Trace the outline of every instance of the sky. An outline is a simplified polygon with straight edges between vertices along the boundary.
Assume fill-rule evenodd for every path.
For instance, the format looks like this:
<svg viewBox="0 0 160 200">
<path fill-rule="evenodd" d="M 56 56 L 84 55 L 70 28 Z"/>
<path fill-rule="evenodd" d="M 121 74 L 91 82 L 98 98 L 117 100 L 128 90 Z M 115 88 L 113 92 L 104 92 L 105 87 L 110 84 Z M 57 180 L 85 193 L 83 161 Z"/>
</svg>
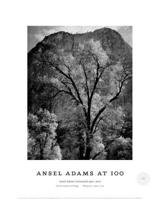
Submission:
<svg viewBox="0 0 160 200">
<path fill-rule="evenodd" d="M 101 26 L 28 26 L 28 51 L 32 49 L 38 42 L 42 41 L 44 37 L 56 32 L 63 31 L 68 32 L 73 34 L 78 33 L 83 33 L 96 30 L 97 29 L 104 28 L 104 25 L 103 27 Z M 125 41 L 132 46 L 132 26 L 105 26 L 105 27 L 113 29 L 119 32 Z"/>
</svg>

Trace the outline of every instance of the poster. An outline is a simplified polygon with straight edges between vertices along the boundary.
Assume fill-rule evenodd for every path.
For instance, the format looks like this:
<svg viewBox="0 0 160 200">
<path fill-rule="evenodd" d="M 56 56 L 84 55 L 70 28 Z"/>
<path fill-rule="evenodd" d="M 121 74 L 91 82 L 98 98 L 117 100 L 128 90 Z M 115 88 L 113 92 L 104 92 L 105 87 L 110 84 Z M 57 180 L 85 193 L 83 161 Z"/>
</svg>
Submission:
<svg viewBox="0 0 160 200">
<path fill-rule="evenodd" d="M 3 9 L 1 20 L 3 28 L 2 35 L 2 86 L 5 86 L 2 102 L 3 121 L 2 126 L 3 134 L 6 138 L 2 139 L 2 159 L 4 159 L 1 172 L 2 176 L 2 190 L 1 194 L 2 199 L 142 199 L 147 200 L 158 199 L 159 195 L 158 188 L 159 175 L 158 170 L 159 166 L 158 101 L 159 97 L 158 48 L 159 33 L 158 18 L 158 1 L 111 2 L 107 1 L 55 1 L 26 1 L 22 2 L 17 0 L 13 2 L 7 1 L 1 5 Z"/>
</svg>

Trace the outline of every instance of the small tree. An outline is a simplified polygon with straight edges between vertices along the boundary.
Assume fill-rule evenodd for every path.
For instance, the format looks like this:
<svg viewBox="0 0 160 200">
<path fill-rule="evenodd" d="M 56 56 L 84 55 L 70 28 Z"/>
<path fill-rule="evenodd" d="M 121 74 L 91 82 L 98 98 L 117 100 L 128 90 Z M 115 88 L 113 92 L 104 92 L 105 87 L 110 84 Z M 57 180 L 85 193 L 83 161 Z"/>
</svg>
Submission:
<svg viewBox="0 0 160 200">
<path fill-rule="evenodd" d="M 57 127 L 57 122 L 55 114 L 51 113 L 45 109 L 44 110 L 40 109 L 36 114 L 33 114 L 29 113 L 28 118 L 28 158 L 31 159 L 41 159 L 39 160 L 48 159 L 61 159 L 61 154 L 60 149 L 56 141 L 56 133 L 55 131 Z"/>
</svg>

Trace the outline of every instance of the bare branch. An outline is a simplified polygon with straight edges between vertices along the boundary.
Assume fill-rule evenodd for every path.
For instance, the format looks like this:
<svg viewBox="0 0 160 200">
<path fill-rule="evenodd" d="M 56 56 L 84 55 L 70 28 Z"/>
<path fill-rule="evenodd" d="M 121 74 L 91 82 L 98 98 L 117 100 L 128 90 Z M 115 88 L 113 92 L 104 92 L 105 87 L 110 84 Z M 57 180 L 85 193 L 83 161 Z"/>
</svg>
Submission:
<svg viewBox="0 0 160 200">
<path fill-rule="evenodd" d="M 93 131 L 93 130 L 97 121 L 100 116 L 104 111 L 105 110 L 107 105 L 104 106 L 99 110 L 94 119 L 92 123 L 91 130 L 92 133 Z"/>
<path fill-rule="evenodd" d="M 72 96 L 75 101 L 79 104 L 80 103 L 78 99 L 76 98 L 71 89 L 64 81 L 60 81 L 65 87 L 67 90 L 66 92 Z"/>
<path fill-rule="evenodd" d="M 107 63 L 103 66 L 101 66 L 98 60 L 99 59 L 95 57 L 95 56 L 94 54 L 94 59 L 96 62 L 97 67 L 96 72 L 96 76 L 95 81 L 92 92 L 91 93 L 90 98 L 90 102 L 91 102 L 96 89 L 99 81 L 103 74 L 105 70 L 111 66 L 113 64 L 109 62 L 110 63 Z"/>
<path fill-rule="evenodd" d="M 85 78 L 85 84 L 88 100 L 89 98 L 89 90 L 88 83 L 88 79 L 85 67 L 84 63 L 81 61 L 80 60 L 80 64 L 82 67 Z"/>
<path fill-rule="evenodd" d="M 119 86 L 118 91 L 115 95 L 115 96 L 112 97 L 109 101 L 110 103 L 117 99 L 121 93 L 122 91 L 122 87 L 123 89 L 124 83 L 128 80 L 132 78 L 132 77 L 129 73 L 128 75 L 125 71 L 124 78 L 123 76 L 122 80 L 119 80 Z"/>
<path fill-rule="evenodd" d="M 64 93 L 68 95 L 75 101 L 79 104 L 79 102 L 73 94 L 68 91 L 64 90 L 60 90 L 52 97 L 54 98 L 61 93 Z"/>
<path fill-rule="evenodd" d="M 44 61 L 53 67 L 62 75 L 70 81 L 74 89 L 77 96 L 77 98 L 75 97 L 71 91 L 65 91 L 65 93 L 70 94 L 73 98 L 74 99 L 82 105 L 82 106 L 85 116 L 87 116 L 87 112 L 85 106 L 84 108 L 84 104 L 81 97 L 78 89 L 75 82 L 71 76 L 70 71 L 68 71 L 69 73 L 67 74 L 56 65 L 58 64 L 55 64 L 49 61 Z M 68 68 L 69 66 L 64 63 L 63 64 Z M 77 100 L 78 98 L 78 101 Z"/>
<path fill-rule="evenodd" d="M 95 125 L 93 132 L 93 135 L 95 133 L 98 126 L 100 122 L 103 118 L 103 115 L 102 118 L 101 116 Z"/>
<path fill-rule="evenodd" d="M 121 94 L 123 86 L 126 81 L 132 77 L 130 74 L 126 73 L 126 72 L 125 70 L 124 76 L 120 82 L 119 83 L 119 87 L 118 91 L 115 96 L 110 99 L 109 101 L 110 103 L 116 99 L 117 99 L 120 94 Z M 99 110 L 92 123 L 91 129 L 91 133 L 96 125 L 96 123 L 101 114 L 103 113 L 106 108 L 107 104 L 104 106 Z"/>
<path fill-rule="evenodd" d="M 102 72 L 99 76 L 99 72 L 100 66 L 98 60 L 99 59 L 95 59 L 97 64 L 96 75 L 96 76 L 94 84 L 90 97 L 89 101 L 91 102 L 96 89 L 97 83 L 98 85 L 99 80 L 102 75 Z"/>
<path fill-rule="evenodd" d="M 105 151 L 103 150 L 95 154 L 92 158 L 92 160 L 93 160 L 102 153 Z"/>
<path fill-rule="evenodd" d="M 72 84 L 74 89 L 81 104 L 83 105 L 83 102 L 80 96 L 80 94 L 76 85 L 73 79 L 70 74 L 67 74 L 60 69 L 56 64 L 54 65 L 55 64 L 49 61 L 47 61 L 50 65 L 56 69 L 56 70 L 70 81 L 71 81 Z M 67 66 L 65 63 L 63 64 L 66 66 Z"/>
</svg>

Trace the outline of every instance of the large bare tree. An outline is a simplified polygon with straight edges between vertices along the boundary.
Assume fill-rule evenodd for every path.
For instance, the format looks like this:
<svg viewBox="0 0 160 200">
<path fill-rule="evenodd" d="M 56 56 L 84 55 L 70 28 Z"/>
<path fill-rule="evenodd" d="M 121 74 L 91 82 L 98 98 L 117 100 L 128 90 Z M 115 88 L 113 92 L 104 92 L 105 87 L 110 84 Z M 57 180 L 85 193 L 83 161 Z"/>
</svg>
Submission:
<svg viewBox="0 0 160 200">
<path fill-rule="evenodd" d="M 67 52 L 60 48 L 58 53 L 52 53 L 43 56 L 43 64 L 46 65 L 54 70 L 54 76 L 50 80 L 53 84 L 54 89 L 57 91 L 53 97 L 57 97 L 58 95 L 65 94 L 69 96 L 76 104 L 80 106 L 83 112 L 84 117 L 85 121 L 85 138 L 82 150 L 80 159 L 90 159 L 90 156 L 92 148 L 91 142 L 93 138 L 93 136 L 106 108 L 116 100 L 121 95 L 123 95 L 123 91 L 127 82 L 131 77 L 131 68 L 124 61 L 120 60 L 116 60 L 112 59 L 109 53 L 103 49 L 100 42 L 91 40 L 79 46 L 72 52 Z"/>
</svg>

